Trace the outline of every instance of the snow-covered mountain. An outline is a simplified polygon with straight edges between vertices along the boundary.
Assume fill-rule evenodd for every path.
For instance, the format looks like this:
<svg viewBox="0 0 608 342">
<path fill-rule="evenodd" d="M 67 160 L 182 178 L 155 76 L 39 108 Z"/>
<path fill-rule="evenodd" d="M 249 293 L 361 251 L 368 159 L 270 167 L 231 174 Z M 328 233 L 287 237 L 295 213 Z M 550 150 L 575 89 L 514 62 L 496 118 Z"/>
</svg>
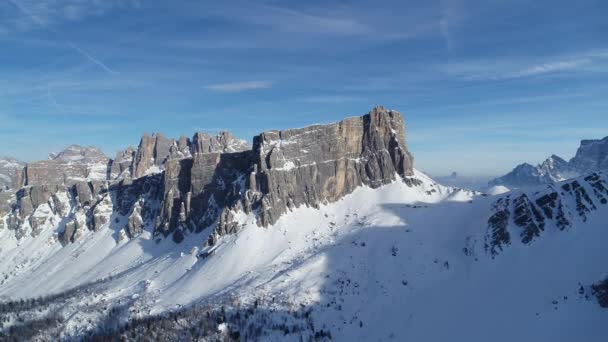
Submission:
<svg viewBox="0 0 608 342">
<path fill-rule="evenodd" d="M 540 164 L 536 166 L 526 163 L 521 164 L 517 166 L 510 172 L 505 175 L 490 181 L 490 186 L 501 185 L 511 188 L 517 188 L 533 186 L 545 184 L 553 184 L 564 180 L 591 173 L 596 171 L 608 169 L 608 136 L 600 140 L 582 140 L 574 157 L 570 161 L 566 161 L 557 155 L 553 155 Z"/>
<path fill-rule="evenodd" d="M 8 157 L 0 157 L 0 191 L 10 188 L 14 185 L 15 178 L 19 170 L 23 168 L 24 164 L 16 159 Z"/>
<path fill-rule="evenodd" d="M 263 133 L 254 138 L 251 149 L 237 152 L 204 152 L 167 160 L 158 170 L 137 178 L 121 177 L 103 182 L 89 181 L 58 187 L 28 185 L 16 193 L 0 227 L 0 319 L 0 334 L 27 339 L 59 339 L 243 340 L 434 341 L 457 340 L 480 341 L 546 340 L 557 341 L 603 341 L 607 335 L 608 284 L 605 263 L 607 259 L 608 173 L 598 172 L 561 183 L 494 195 L 444 186 L 413 168 L 413 159 L 407 149 L 402 115 L 379 107 L 366 115 L 331 124 Z"/>
</svg>

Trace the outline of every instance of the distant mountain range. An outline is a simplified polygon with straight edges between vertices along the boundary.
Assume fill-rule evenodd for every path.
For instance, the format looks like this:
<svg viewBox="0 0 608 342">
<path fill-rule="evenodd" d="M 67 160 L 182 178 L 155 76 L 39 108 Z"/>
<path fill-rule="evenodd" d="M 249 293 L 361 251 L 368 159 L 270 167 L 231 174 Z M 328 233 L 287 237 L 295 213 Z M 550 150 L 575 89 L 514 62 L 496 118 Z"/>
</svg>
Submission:
<svg viewBox="0 0 608 342">
<path fill-rule="evenodd" d="M 551 156 L 541 163 L 535 166 L 525 163 L 518 165 L 510 172 L 505 175 L 490 181 L 489 185 L 502 185 L 512 188 L 518 188 L 534 186 L 545 184 L 552 184 L 582 175 L 588 174 L 597 171 L 608 169 L 608 137 L 596 140 L 582 140 L 575 156 L 568 161 L 556 155 Z"/>
</svg>

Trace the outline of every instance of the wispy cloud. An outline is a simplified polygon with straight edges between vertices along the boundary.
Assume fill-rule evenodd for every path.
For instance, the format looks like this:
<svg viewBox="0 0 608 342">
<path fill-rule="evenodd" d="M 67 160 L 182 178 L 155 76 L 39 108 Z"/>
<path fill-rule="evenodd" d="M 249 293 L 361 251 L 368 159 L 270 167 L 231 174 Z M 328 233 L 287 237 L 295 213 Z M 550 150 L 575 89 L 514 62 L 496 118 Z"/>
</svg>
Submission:
<svg viewBox="0 0 608 342">
<path fill-rule="evenodd" d="M 268 81 L 245 81 L 243 82 L 239 82 L 219 83 L 206 86 L 205 88 L 209 90 L 221 92 L 239 92 L 249 90 L 266 89 L 271 87 L 273 83 Z"/>
<path fill-rule="evenodd" d="M 29 18 L 31 22 L 43 29 L 45 29 L 60 37 L 60 34 L 50 25 L 57 17 L 74 20 L 80 20 L 88 14 L 93 13 L 103 13 L 116 3 L 113 1 L 101 2 L 97 1 L 89 2 L 59 1 L 44 5 L 37 4 L 34 11 L 28 6 L 17 0 L 9 0 L 7 1 Z M 98 66 L 106 72 L 111 74 L 115 72 L 103 62 L 88 52 L 79 47 L 71 41 L 63 38 L 59 38 L 69 47 L 92 63 Z M 128 1 L 124 3 L 131 3 L 138 4 L 138 2 Z M 89 7 L 86 8 L 82 5 L 87 3 Z M 124 2 L 117 2 L 122 4 Z"/>
<path fill-rule="evenodd" d="M 343 95 L 321 95 L 317 96 L 312 96 L 301 98 L 294 99 L 297 101 L 308 103 L 331 104 L 336 104 L 353 102 L 362 101 L 369 101 L 366 97 L 359 96 Z"/>
<path fill-rule="evenodd" d="M 383 4 L 379 4 L 372 9 L 354 5 L 320 4 L 311 4 L 303 2 L 296 5 L 276 4 L 270 5 L 257 2 L 238 2 L 228 13 L 224 8 L 204 5 L 198 7 L 204 16 L 218 17 L 239 24 L 251 25 L 268 29 L 266 33 L 271 32 L 277 34 L 297 34 L 314 36 L 325 39 L 338 38 L 364 38 L 369 41 L 405 40 L 436 32 L 438 20 L 435 13 L 431 13 L 431 6 L 410 7 L 408 11 L 396 11 L 394 6 Z"/>
<path fill-rule="evenodd" d="M 369 33 L 372 29 L 354 17 L 342 16 L 343 17 L 309 14 L 304 12 L 283 8 L 266 6 L 263 15 L 254 17 L 253 20 L 259 24 L 272 26 L 276 29 L 283 31 L 323 33 L 346 35 Z"/>
<path fill-rule="evenodd" d="M 510 78 L 516 78 L 523 77 L 540 75 L 545 74 L 576 69 L 586 64 L 591 63 L 591 59 L 587 58 L 581 58 L 579 59 L 567 60 L 541 64 L 532 66 L 517 72 L 510 74 L 503 75 L 503 77 Z"/>
<path fill-rule="evenodd" d="M 470 81 L 494 81 L 518 79 L 566 72 L 581 71 L 588 70 L 586 68 L 602 66 L 607 62 L 608 57 L 601 52 L 603 50 L 599 50 L 568 56 L 563 56 L 547 57 L 547 61 L 503 60 L 504 59 L 488 60 L 476 60 L 450 63 L 444 68 L 447 73 L 458 78 Z"/>
<path fill-rule="evenodd" d="M 41 1 L 35 0 L 9 0 L 6 2 L 19 8 L 20 11 L 26 12 L 29 19 L 15 14 L 11 15 L 10 8 L 0 5 L 0 9 L 6 9 L 11 26 L 4 29 L 27 30 L 39 28 L 38 26 L 51 26 L 66 21 L 81 21 L 87 18 L 95 16 L 100 16 L 116 9 L 133 8 L 139 8 L 141 5 L 139 0 L 68 0 Z M 35 25 L 26 21 L 32 18 L 35 18 Z"/>
<path fill-rule="evenodd" d="M 452 35 L 450 31 L 450 27 L 452 23 L 454 14 L 453 8 L 453 1 L 447 0 L 440 0 L 441 13 L 441 17 L 439 23 L 439 29 L 442 36 L 445 42 L 448 51 L 452 49 L 453 42 L 452 39 Z"/>
</svg>

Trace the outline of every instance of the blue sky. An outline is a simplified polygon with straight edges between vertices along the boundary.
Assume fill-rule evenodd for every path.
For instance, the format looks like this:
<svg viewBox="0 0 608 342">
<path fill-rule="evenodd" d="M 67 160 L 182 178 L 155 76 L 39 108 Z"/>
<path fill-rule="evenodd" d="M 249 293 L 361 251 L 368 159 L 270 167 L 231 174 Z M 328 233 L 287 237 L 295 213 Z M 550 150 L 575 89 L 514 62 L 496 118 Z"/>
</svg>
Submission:
<svg viewBox="0 0 608 342">
<path fill-rule="evenodd" d="M 137 144 L 142 133 L 162 131 L 167 136 L 191 135 L 196 131 L 229 130 L 245 140 L 262 131 L 336 121 L 343 117 L 363 114 L 379 103 L 406 116 L 407 138 L 418 168 L 439 176 L 455 170 L 464 175 L 485 175 L 503 173 L 522 161 L 539 162 L 552 153 L 572 157 L 580 139 L 608 136 L 608 1 L 565 1 L 468 1 L 464 0 L 416 1 L 273 1 L 2 0 L 0 10 L 0 155 L 13 155 L 25 160 L 44 159 L 48 153 L 73 143 L 99 146 L 112 157 L 118 149 Z"/>
</svg>

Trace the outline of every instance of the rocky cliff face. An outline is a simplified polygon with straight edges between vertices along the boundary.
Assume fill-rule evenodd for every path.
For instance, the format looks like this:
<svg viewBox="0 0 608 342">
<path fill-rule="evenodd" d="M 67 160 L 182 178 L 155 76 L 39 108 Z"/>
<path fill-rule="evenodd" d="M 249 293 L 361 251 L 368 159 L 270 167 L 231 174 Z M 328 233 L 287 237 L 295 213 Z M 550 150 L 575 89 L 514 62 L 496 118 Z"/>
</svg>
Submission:
<svg viewBox="0 0 608 342">
<path fill-rule="evenodd" d="M 16 159 L 7 157 L 0 157 L 0 191 L 6 190 L 13 187 L 15 182 L 16 177 L 19 172 L 23 168 L 24 164 Z"/>
<path fill-rule="evenodd" d="M 251 150 L 242 152 L 226 153 L 213 152 L 209 153 L 197 153 L 191 158 L 179 160 L 173 160 L 167 163 L 163 179 L 163 195 L 160 212 L 156 220 L 156 231 L 167 235 L 171 233 L 175 242 L 180 242 L 188 232 L 198 232 L 214 223 L 223 209 L 236 203 L 245 189 L 245 175 L 251 166 Z"/>
<path fill-rule="evenodd" d="M 347 119 L 330 125 L 314 125 L 299 129 L 265 132 L 254 138 L 251 164 L 244 178 L 246 191 L 232 207 L 224 209 L 214 235 L 210 240 L 211 244 L 217 236 L 237 231 L 238 226 L 234 219 L 235 213 L 242 209 L 245 213 L 256 212 L 258 223 L 264 226 L 275 223 L 280 216 L 290 209 L 303 205 L 316 207 L 321 204 L 335 201 L 350 193 L 357 187 L 363 185 L 375 188 L 400 178 L 408 182 L 416 182 L 409 177 L 413 175 L 413 159 L 405 143 L 405 130 L 403 118 L 398 112 L 378 107 L 365 115 Z"/>
<path fill-rule="evenodd" d="M 225 132 L 216 135 L 197 133 L 192 141 L 184 137 L 177 140 L 165 138 L 162 134 L 144 135 L 137 150 L 130 147 L 118 153 L 113 161 L 96 148 L 73 145 L 60 152 L 51 154 L 48 160 L 30 163 L 20 167 L 21 171 L 15 172 L 16 189 L 2 193 L 0 200 L 0 229 L 5 227 L 15 231 L 16 237 L 37 236 L 41 229 L 56 227 L 59 232 L 57 239 L 64 243 L 75 241 L 85 232 L 98 230 L 105 225 L 120 231 L 123 236 L 133 236 L 139 233 L 147 226 L 153 227 L 160 203 L 163 199 L 164 182 L 163 171 L 170 161 L 192 160 L 192 154 L 198 155 L 199 151 L 220 152 L 247 149 L 248 145 Z M 193 158 L 197 164 L 199 159 Z"/>
<path fill-rule="evenodd" d="M 575 156 L 568 162 L 554 154 L 542 163 L 536 166 L 531 165 L 527 163 L 521 164 L 516 167 L 510 172 L 503 176 L 490 181 L 489 186 L 502 185 L 513 188 L 517 188 L 535 186 L 545 184 L 554 184 L 564 180 L 602 170 L 608 169 L 608 136 L 600 140 L 582 140 Z"/>
<path fill-rule="evenodd" d="M 274 223 L 285 210 L 302 205 L 317 206 L 322 203 L 333 202 L 354 190 L 357 186 L 366 185 L 374 188 L 395 180 L 397 176 L 405 177 L 413 175 L 413 159 L 406 146 L 403 117 L 397 112 L 378 107 L 372 110 L 369 114 L 328 125 L 316 125 L 300 129 L 266 132 L 254 138 L 254 168 L 249 180 L 249 200 L 256 199 L 261 206 L 260 217 L 262 225 Z M 252 203 L 245 203 L 247 207 Z"/>
<path fill-rule="evenodd" d="M 51 154 L 48 160 L 35 162 L 26 164 L 21 173 L 16 180 L 17 187 L 25 186 L 44 185 L 63 185 L 67 186 L 84 181 L 106 180 L 108 176 L 108 167 L 110 160 L 99 149 L 92 147 L 84 147 L 77 145 L 72 145 L 58 153 Z"/>
<path fill-rule="evenodd" d="M 147 134 L 143 136 L 136 151 L 129 149 L 118 153 L 116 160 L 120 161 L 119 165 L 123 165 L 122 167 L 118 166 L 113 169 L 113 174 L 119 174 L 129 169 L 129 176 L 135 178 L 139 178 L 146 175 L 156 173 L 163 171 L 167 162 L 171 160 L 178 160 L 192 157 L 193 155 L 203 153 L 223 153 L 243 151 L 251 149 L 246 142 L 237 139 L 228 132 L 220 132 L 217 136 L 199 132 L 194 135 L 192 139 L 182 136 L 178 140 L 165 138 L 162 134 L 155 134 L 151 136 Z M 126 163 L 131 159 L 131 164 Z"/>
<path fill-rule="evenodd" d="M 571 168 L 572 168 L 580 173 L 586 173 L 591 171 L 608 169 L 608 136 L 600 140 L 582 140 L 580 146 L 578 149 L 575 156 L 569 162 Z"/>
<path fill-rule="evenodd" d="M 561 183 L 548 185 L 544 191 L 514 191 L 500 197 L 494 204 L 488 223 L 485 247 L 487 252 L 496 256 L 506 246 L 517 240 L 524 244 L 530 244 L 549 229 L 561 231 L 575 227 L 577 222 L 586 222 L 600 207 L 608 205 L 608 172 L 597 172 Z"/>
<path fill-rule="evenodd" d="M 169 139 L 160 134 L 144 135 L 137 149 L 130 148 L 119 152 L 113 161 L 97 150 L 74 145 L 44 161 L 26 165 L 19 182 L 23 187 L 16 192 L 4 210 L 2 223 L 19 237 L 34 236 L 47 227 L 58 227 L 58 240 L 64 243 L 76 241 L 82 234 L 107 227 L 120 231 L 119 236 L 134 236 L 147 229 L 172 238 L 178 243 L 190 232 L 198 232 L 210 226 L 214 230 L 208 242 L 213 243 L 219 236 L 236 232 L 238 228 L 237 212 L 254 213 L 261 227 L 273 224 L 288 210 L 303 205 L 316 207 L 321 204 L 335 201 L 363 185 L 375 188 L 398 179 L 414 184 L 412 155 L 407 150 L 403 117 L 397 112 L 378 107 L 365 115 L 346 119 L 337 123 L 280 131 L 267 131 L 253 138 L 253 148 L 224 131 L 216 136 L 198 132 L 191 138 Z"/>
</svg>

